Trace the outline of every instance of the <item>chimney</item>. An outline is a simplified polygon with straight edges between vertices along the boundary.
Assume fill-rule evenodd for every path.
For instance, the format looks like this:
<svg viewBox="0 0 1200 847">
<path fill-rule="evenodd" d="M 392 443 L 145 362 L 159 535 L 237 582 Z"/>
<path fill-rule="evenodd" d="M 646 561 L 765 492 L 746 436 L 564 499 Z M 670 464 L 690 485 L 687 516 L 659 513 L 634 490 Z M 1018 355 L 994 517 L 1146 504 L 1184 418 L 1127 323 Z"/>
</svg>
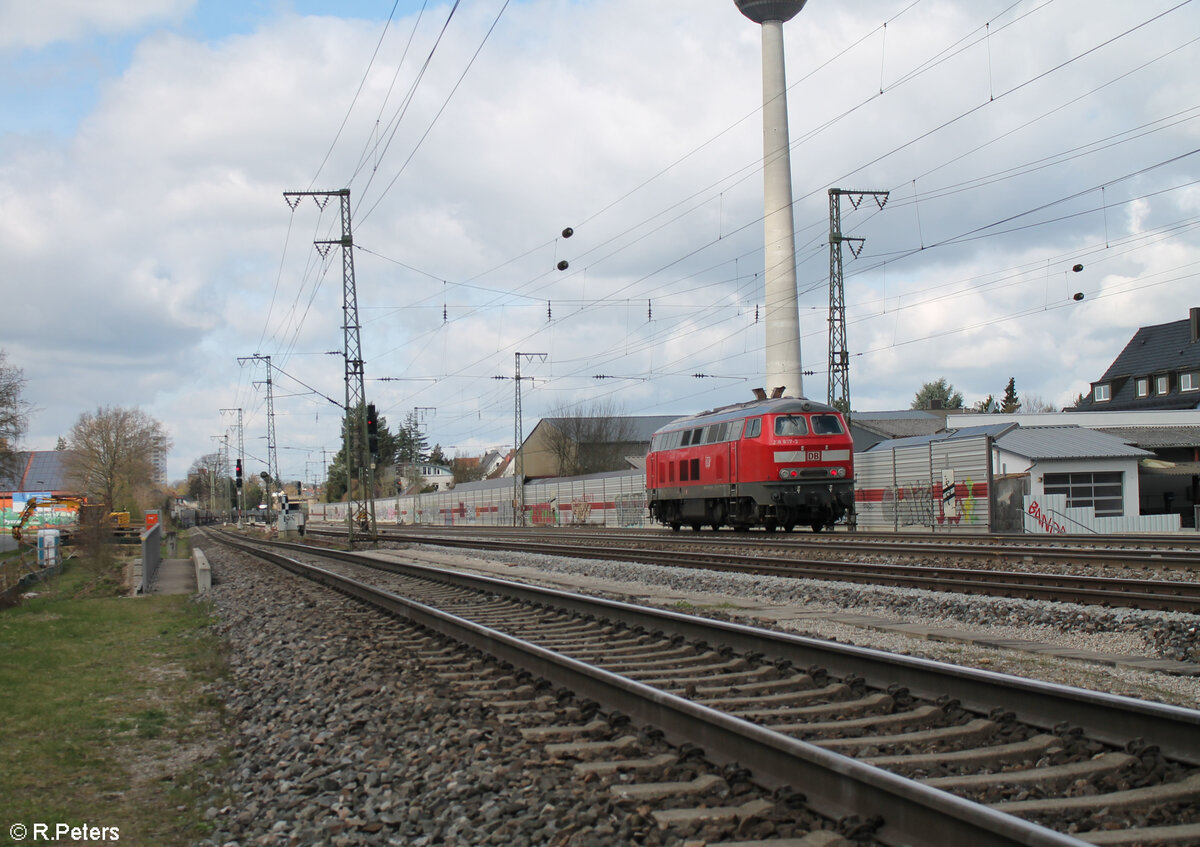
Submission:
<svg viewBox="0 0 1200 847">
<path fill-rule="evenodd" d="M 1200 307 L 1192 307 L 1190 310 L 1190 317 L 1191 343 L 1196 343 L 1200 338 Z"/>
</svg>

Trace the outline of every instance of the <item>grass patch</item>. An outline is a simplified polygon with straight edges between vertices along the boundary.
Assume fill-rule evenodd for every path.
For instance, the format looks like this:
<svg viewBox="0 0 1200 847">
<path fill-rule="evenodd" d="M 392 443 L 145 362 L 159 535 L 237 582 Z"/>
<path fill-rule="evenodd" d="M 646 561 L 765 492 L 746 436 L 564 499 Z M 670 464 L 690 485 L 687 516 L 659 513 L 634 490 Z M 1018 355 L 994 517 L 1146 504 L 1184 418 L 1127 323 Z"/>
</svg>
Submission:
<svg viewBox="0 0 1200 847">
<path fill-rule="evenodd" d="M 224 652 L 210 630 L 211 608 L 184 595 L 125 598 L 120 578 L 123 562 L 104 550 L 97 556 L 70 564 L 63 575 L 36 589 L 44 593 L 0 614 L 0 726 L 4 727 L 5 743 L 0 746 L 0 833 L 16 822 L 120 827 L 121 842 L 166 846 L 191 844 L 208 832 L 200 804 L 221 761 L 222 712 L 207 686 L 224 672 Z"/>
</svg>

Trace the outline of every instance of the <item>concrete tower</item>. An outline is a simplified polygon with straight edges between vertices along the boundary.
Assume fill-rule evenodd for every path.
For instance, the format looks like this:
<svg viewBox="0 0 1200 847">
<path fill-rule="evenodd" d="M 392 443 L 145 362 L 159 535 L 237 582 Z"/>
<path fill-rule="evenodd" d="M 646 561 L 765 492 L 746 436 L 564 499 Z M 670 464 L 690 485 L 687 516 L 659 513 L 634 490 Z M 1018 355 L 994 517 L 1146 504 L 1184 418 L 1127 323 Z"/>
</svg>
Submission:
<svg viewBox="0 0 1200 847">
<path fill-rule="evenodd" d="M 790 155 L 783 34 L 783 24 L 800 12 L 807 0 L 734 0 L 740 11 L 762 28 L 764 173 L 765 327 L 767 391 L 783 386 L 785 396 L 803 396 L 801 350 L 798 309 Z"/>
</svg>

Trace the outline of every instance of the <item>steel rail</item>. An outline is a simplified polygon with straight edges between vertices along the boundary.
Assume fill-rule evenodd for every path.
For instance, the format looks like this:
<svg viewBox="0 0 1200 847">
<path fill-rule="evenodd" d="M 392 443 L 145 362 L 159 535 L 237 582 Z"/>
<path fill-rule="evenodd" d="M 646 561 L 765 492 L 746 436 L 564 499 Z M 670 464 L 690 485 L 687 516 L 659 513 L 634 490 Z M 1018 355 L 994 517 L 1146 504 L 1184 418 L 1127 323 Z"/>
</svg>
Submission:
<svg viewBox="0 0 1200 847">
<path fill-rule="evenodd" d="M 584 558 L 612 559 L 659 565 L 710 569 L 719 571 L 829 580 L 993 595 L 1195 613 L 1200 612 L 1200 583 L 956 568 L 943 565 L 930 566 L 790 558 L 776 560 L 740 554 L 586 545 L 582 539 L 545 541 L 486 538 L 483 542 L 479 536 L 409 534 L 390 532 L 381 534 L 381 539 L 448 546 L 537 553 Z M 316 535 L 338 536 L 338 532 L 315 531 Z"/>
<path fill-rule="evenodd" d="M 628 625 L 662 630 L 688 639 L 723 643 L 739 651 L 760 653 L 771 659 L 785 659 L 798 667 L 818 665 L 837 675 L 863 677 L 867 684 L 882 688 L 897 682 L 917 695 L 931 699 L 946 695 L 958 699 L 964 708 L 986 714 L 998 706 L 1014 713 L 1019 720 L 1047 730 L 1065 722 L 1082 728 L 1094 738 L 1120 747 L 1136 736 L 1159 746 L 1164 754 L 1190 765 L 1200 766 L 1200 711 L 1101 692 L 1082 689 L 828 641 L 582 595 L 502 579 L 395 561 L 382 552 L 352 553 L 283 542 L 256 542 L 304 553 L 378 568 L 475 590 L 486 590 L 535 604 L 547 604 L 586 615 L 603 616 Z"/>
<path fill-rule="evenodd" d="M 1063 834 L 890 773 L 571 658 L 460 617 L 309 564 L 258 547 L 223 538 L 225 543 L 269 560 L 294 573 L 313 580 L 471 646 L 637 720 L 659 728 L 676 744 L 687 742 L 699 745 L 718 764 L 733 762 L 749 767 L 756 781 L 769 788 L 787 785 L 803 792 L 813 809 L 833 818 L 868 812 L 884 818 L 875 836 L 885 844 L 951 847 L 967 844 L 977 847 L 1079 847 L 1081 842 Z M 329 551 L 305 551 L 327 556 Z"/>
<path fill-rule="evenodd" d="M 741 533 L 732 531 L 671 533 L 664 530 L 622 530 L 591 527 L 546 527 L 533 530 L 510 527 L 454 526 L 453 533 L 540 537 L 557 532 L 568 532 L 576 536 L 584 534 L 610 541 L 656 541 L 685 545 L 852 551 L 876 554 L 955 554 L 994 559 L 1043 559 L 1110 564 L 1191 568 L 1200 568 L 1200 536 L 1187 537 L 987 535 L 983 534 L 941 535 L 896 533 L 881 534 L 836 532 L 817 535 L 761 532 Z M 405 527 L 401 532 L 443 532 L 446 527 Z"/>
</svg>

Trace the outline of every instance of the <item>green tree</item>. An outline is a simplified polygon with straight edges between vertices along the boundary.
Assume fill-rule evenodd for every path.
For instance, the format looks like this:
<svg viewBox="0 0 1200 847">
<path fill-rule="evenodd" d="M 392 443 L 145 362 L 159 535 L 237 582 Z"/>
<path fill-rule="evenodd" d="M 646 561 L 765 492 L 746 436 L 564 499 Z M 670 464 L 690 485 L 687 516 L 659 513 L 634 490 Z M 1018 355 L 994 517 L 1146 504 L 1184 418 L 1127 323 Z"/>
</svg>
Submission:
<svg viewBox="0 0 1200 847">
<path fill-rule="evenodd" d="M 935 381 L 925 383 L 920 391 L 916 393 L 910 408 L 927 410 L 935 408 L 948 409 L 963 409 L 963 395 L 947 382 L 946 378 L 942 377 Z"/>
<path fill-rule="evenodd" d="M 343 416 L 341 431 L 342 435 L 342 442 L 328 469 L 325 490 L 325 502 L 337 502 L 343 499 L 349 490 L 349 479 L 354 478 L 356 487 L 360 467 L 367 461 L 366 454 L 367 444 L 362 444 L 363 459 L 347 472 L 346 449 L 346 436 L 351 425 L 362 426 L 362 406 L 358 406 L 354 414 Z M 376 494 L 380 493 L 379 481 L 390 474 L 385 471 L 395 465 L 400 454 L 403 437 L 401 433 L 393 434 L 389 429 L 386 418 L 377 414 L 376 421 L 378 451 L 374 460 L 376 467 Z"/>
<path fill-rule="evenodd" d="M 994 395 L 989 395 L 984 399 L 976 402 L 971 408 L 972 411 L 978 413 L 995 413 L 1000 410 L 995 400 Z"/>
<path fill-rule="evenodd" d="M 401 464 L 419 463 L 429 460 L 429 451 L 427 439 L 422 432 L 417 413 L 415 409 L 407 415 L 403 425 L 397 433 L 396 438 L 397 445 L 395 459 L 396 463 Z"/>
<path fill-rule="evenodd" d="M 1000 405 L 1000 411 L 1004 413 L 1016 413 L 1021 407 L 1021 402 L 1015 388 L 1015 377 L 1010 377 L 1006 387 L 1003 399 Z"/>
<path fill-rule="evenodd" d="M 449 464 L 453 474 L 455 485 L 468 482 L 477 481 L 483 479 L 484 469 L 480 461 L 471 461 L 456 456 Z"/>
</svg>

